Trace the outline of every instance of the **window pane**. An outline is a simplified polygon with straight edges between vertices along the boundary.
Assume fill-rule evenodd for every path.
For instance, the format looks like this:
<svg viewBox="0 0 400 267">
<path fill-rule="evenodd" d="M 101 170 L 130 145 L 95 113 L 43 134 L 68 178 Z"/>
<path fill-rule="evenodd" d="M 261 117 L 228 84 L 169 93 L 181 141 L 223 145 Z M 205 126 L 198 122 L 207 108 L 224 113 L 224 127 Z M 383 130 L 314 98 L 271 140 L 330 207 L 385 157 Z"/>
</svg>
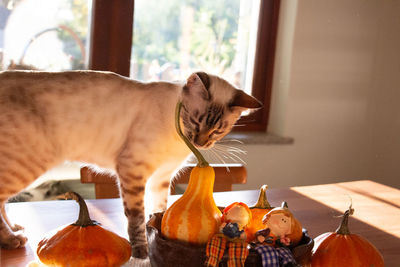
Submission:
<svg viewBox="0 0 400 267">
<path fill-rule="evenodd" d="M 136 79 L 143 80 L 182 80 L 188 77 L 192 72 L 200 70 L 222 76 L 240 88 L 251 91 L 252 73 L 253 68 L 259 9 L 260 4 L 259 0 L 200 0 L 196 1 L 184 0 L 171 0 L 167 1 L 151 0 L 135 0 L 134 29 L 131 70 L 131 76 Z"/>
<path fill-rule="evenodd" d="M 89 28 L 88 17 L 90 6 L 90 1 L 86 0 L 0 0 L 0 57 L 1 69 L 14 68 L 31 68 L 54 71 L 62 70 L 81 69 L 87 68 L 87 39 Z"/>
</svg>

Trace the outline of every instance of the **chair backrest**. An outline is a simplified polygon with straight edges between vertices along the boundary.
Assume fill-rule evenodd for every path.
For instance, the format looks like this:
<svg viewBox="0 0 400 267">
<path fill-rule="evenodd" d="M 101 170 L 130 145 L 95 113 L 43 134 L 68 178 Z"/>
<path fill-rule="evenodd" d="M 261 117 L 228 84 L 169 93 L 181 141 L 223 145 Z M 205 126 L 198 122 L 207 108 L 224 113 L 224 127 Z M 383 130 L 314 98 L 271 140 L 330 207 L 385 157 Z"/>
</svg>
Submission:
<svg viewBox="0 0 400 267">
<path fill-rule="evenodd" d="M 82 167 L 80 171 L 80 178 L 82 183 L 93 183 L 95 187 L 95 195 L 97 199 L 106 198 L 116 198 L 120 197 L 116 176 L 114 176 L 109 173 L 100 173 L 96 172 L 89 167 Z M 215 172 L 214 192 L 231 191 L 233 184 L 245 184 L 247 181 L 247 169 L 241 164 L 211 164 Z M 173 178 L 170 189 L 171 194 L 175 194 L 177 184 L 187 184 L 189 180 L 191 171 L 195 165 L 192 165 L 188 165 L 181 170 L 178 176 Z"/>
<path fill-rule="evenodd" d="M 241 164 L 210 164 L 214 169 L 215 173 L 214 192 L 232 191 L 233 184 L 245 184 L 247 181 L 247 171 L 245 167 Z M 175 186 L 179 184 L 187 184 L 189 181 L 191 171 L 195 166 L 195 164 L 191 164 L 185 166 L 180 172 L 180 174 L 172 180 L 171 184 L 170 189 L 171 194 L 175 194 Z"/>
</svg>

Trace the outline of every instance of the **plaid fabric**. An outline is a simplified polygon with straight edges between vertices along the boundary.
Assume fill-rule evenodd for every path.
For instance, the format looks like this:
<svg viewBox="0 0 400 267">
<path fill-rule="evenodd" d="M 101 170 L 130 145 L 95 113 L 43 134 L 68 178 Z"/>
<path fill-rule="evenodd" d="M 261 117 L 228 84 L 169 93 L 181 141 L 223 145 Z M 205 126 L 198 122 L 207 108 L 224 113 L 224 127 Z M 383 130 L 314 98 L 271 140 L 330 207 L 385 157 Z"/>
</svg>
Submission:
<svg viewBox="0 0 400 267">
<path fill-rule="evenodd" d="M 258 246 L 254 249 L 261 255 L 263 267 L 278 267 L 285 266 L 290 263 L 295 264 L 296 264 L 296 262 L 291 252 L 288 248 L 284 247 L 281 247 L 275 248 L 271 246 L 265 245 L 261 245 L 263 246 Z"/>
<path fill-rule="evenodd" d="M 214 267 L 216 267 L 221 259 L 223 257 L 226 246 L 227 240 L 221 235 L 215 235 L 208 241 L 206 249 L 206 255 L 207 257 L 205 262 L 205 266 Z"/>
<path fill-rule="evenodd" d="M 228 245 L 228 252 L 229 256 L 228 261 L 227 263 L 228 267 L 243 267 L 245 263 L 247 257 L 249 253 L 249 251 L 247 248 L 247 243 L 245 242 L 229 242 Z"/>
<path fill-rule="evenodd" d="M 207 244 L 206 251 L 206 257 L 205 266 L 212 267 L 216 267 L 219 263 L 223 256 L 226 248 L 228 245 L 228 253 L 229 257 L 227 263 L 228 267 L 243 267 L 246 259 L 249 253 L 247 247 L 247 243 L 237 240 L 232 240 L 227 238 L 221 234 L 216 234 L 211 238 Z"/>
</svg>

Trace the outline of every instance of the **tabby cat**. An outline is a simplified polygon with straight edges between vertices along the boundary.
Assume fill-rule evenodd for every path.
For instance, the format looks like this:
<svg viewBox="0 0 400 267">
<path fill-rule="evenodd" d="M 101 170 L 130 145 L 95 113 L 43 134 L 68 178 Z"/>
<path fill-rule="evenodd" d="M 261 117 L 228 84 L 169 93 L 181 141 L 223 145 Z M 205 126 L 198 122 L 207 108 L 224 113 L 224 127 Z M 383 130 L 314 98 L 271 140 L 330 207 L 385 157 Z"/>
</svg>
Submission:
<svg viewBox="0 0 400 267">
<path fill-rule="evenodd" d="M 128 220 L 128 231 L 134 258 L 146 258 L 148 254 L 145 232 L 144 197 L 145 191 L 152 196 L 153 211 L 165 209 L 171 174 L 175 171 L 190 153 L 188 149 L 176 132 L 174 124 L 175 106 L 179 100 L 183 103 L 181 122 L 184 133 L 197 148 L 209 148 L 229 132 L 244 110 L 260 108 L 261 104 L 257 100 L 218 77 L 201 72 L 192 74 L 184 83 L 159 82 L 145 83 L 131 80 L 110 72 L 78 71 L 53 73 L 30 71 L 7 71 L 0 74 L 0 200 L 1 206 L 0 229 L 0 243 L 3 248 L 16 248 L 24 246 L 27 238 L 15 232 L 22 227 L 9 223 L 5 213 L 4 204 L 9 197 L 19 192 L 47 170 L 67 160 L 93 164 L 115 171 L 119 178 L 119 184 L 125 212 Z"/>
</svg>

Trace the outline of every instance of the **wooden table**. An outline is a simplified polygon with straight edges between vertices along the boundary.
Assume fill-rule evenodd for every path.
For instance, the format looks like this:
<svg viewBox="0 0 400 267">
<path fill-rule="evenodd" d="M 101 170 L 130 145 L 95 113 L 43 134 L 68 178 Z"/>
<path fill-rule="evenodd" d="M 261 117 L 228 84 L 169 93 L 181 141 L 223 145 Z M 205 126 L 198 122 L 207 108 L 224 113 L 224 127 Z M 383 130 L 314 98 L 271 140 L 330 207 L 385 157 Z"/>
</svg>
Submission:
<svg viewBox="0 0 400 267">
<path fill-rule="evenodd" d="M 268 198 L 271 205 L 278 207 L 283 200 L 288 202 L 290 208 L 312 237 L 328 231 L 335 231 L 341 219 L 337 216 L 344 212 L 352 201 L 355 212 L 349 223 L 350 231 L 362 235 L 375 245 L 383 255 L 385 260 L 385 266 L 400 266 L 400 190 L 369 181 L 356 181 L 343 183 L 275 189 L 268 189 Z M 75 221 L 78 213 L 78 204 L 73 201 L 45 201 L 43 202 L 35 202 L 7 204 L 7 208 L 10 219 L 14 222 L 25 226 L 25 233 L 29 239 L 27 247 L 14 250 L 1 250 L 1 267 L 24 266 L 36 257 L 35 253 L 37 244 L 48 231 Z M 126 220 L 123 213 L 122 204 L 120 199 L 87 200 L 92 218 L 102 223 L 106 227 L 127 238 L 126 230 Z M 241 201 L 250 205 L 254 203 L 259 195 L 257 190 L 214 193 L 217 205 L 225 206 L 235 201 Z M 173 202 L 177 197 L 171 197 L 169 203 Z"/>
</svg>

